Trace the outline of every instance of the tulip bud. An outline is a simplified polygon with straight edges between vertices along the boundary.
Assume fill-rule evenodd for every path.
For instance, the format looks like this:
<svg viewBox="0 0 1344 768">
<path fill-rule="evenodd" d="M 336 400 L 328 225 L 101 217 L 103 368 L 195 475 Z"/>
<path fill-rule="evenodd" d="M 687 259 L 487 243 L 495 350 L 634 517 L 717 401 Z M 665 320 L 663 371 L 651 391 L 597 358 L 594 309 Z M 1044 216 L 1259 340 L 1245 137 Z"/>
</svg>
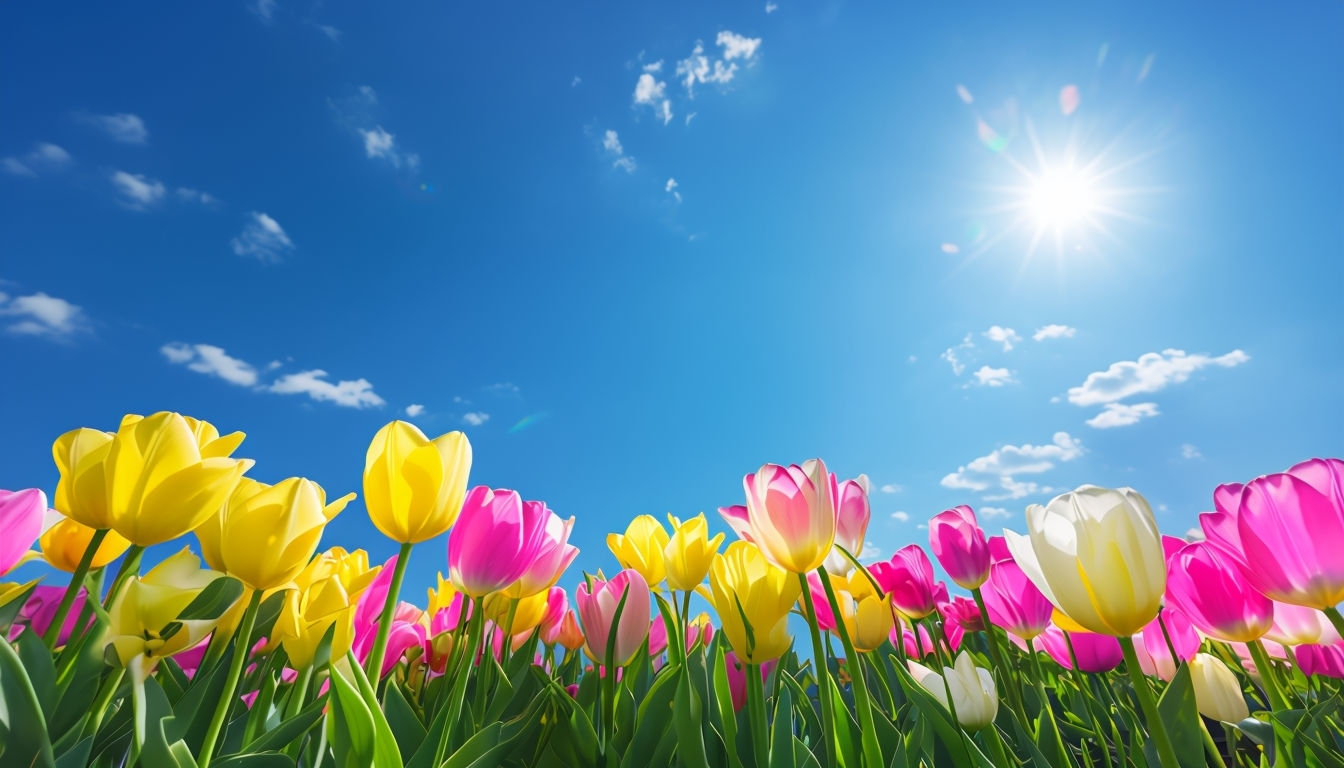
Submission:
<svg viewBox="0 0 1344 768">
<path fill-rule="evenodd" d="M 651 602 L 651 594 L 648 585 L 638 571 L 626 568 L 607 582 L 593 577 L 591 585 L 587 582 L 580 584 L 576 592 L 576 600 L 583 623 L 588 653 L 596 660 L 606 662 L 605 666 L 621 667 L 626 665 L 640 648 L 648 636 Z M 612 646 L 612 657 L 608 658 L 608 645 Z"/>
<path fill-rule="evenodd" d="M 1250 716 L 1245 697 L 1234 673 L 1220 660 L 1205 653 L 1197 653 L 1189 664 L 1197 707 L 1201 714 L 1212 719 L 1236 724 Z"/>
<path fill-rule="evenodd" d="M 704 581 L 721 544 L 726 536 L 721 533 L 710 539 L 706 520 L 703 513 L 683 521 L 669 514 L 669 521 L 673 529 L 673 533 L 664 549 L 667 585 L 674 590 L 690 591 L 701 585 Z"/>
<path fill-rule="evenodd" d="M 648 584 L 655 588 L 664 580 L 666 573 L 665 552 L 670 542 L 669 534 L 652 515 L 640 515 L 632 520 L 624 534 L 610 533 L 607 537 L 608 546 L 622 568 L 637 570 Z"/>
<path fill-rule="evenodd" d="M 376 433 L 368 448 L 363 478 L 366 505 L 371 521 L 386 536 L 398 542 L 416 544 L 441 535 L 453 525 L 462 509 L 472 458 L 471 444 L 462 432 L 449 432 L 431 441 L 413 424 L 397 420 L 386 425 Z"/>
<path fill-rule="evenodd" d="M 96 531 L 70 518 L 63 516 L 41 535 L 39 543 L 43 559 L 54 568 L 71 574 L 76 570 Z M 130 547 L 130 542 L 114 531 L 108 530 L 90 564 L 91 569 L 102 568 L 122 555 Z"/>
<path fill-rule="evenodd" d="M 971 507 L 963 505 L 945 511 L 933 517 L 929 524 L 929 535 L 932 552 L 954 582 L 965 589 L 973 590 L 982 586 L 989 576 L 990 560 L 989 545 Z"/>
<path fill-rule="evenodd" d="M 971 732 L 977 731 L 992 723 L 997 715 L 998 707 L 997 688 L 992 676 L 987 670 L 977 667 L 968 653 L 963 652 L 957 656 L 953 667 L 944 667 L 941 675 L 915 661 L 907 661 L 910 672 L 917 682 L 938 700 L 944 707 L 948 707 L 948 692 L 950 691 L 958 720 L 964 728 Z"/>
<path fill-rule="evenodd" d="M 745 507 L 724 507 L 719 512 L 744 541 L 755 543 L 769 562 L 792 573 L 807 573 L 821 566 L 832 552 L 837 526 L 836 503 L 838 492 L 835 476 L 828 473 L 822 460 L 815 459 L 789 467 L 767 464 L 755 473 L 745 476 L 744 483 L 747 503 Z"/>
<path fill-rule="evenodd" d="M 544 503 L 536 501 L 524 502 L 518 492 L 502 489 L 494 490 L 480 485 L 468 492 L 460 515 L 448 538 L 448 559 L 450 578 L 455 586 L 469 596 L 478 598 L 507 588 L 525 574 L 536 560 L 546 537 L 546 526 L 553 515 Z"/>
</svg>

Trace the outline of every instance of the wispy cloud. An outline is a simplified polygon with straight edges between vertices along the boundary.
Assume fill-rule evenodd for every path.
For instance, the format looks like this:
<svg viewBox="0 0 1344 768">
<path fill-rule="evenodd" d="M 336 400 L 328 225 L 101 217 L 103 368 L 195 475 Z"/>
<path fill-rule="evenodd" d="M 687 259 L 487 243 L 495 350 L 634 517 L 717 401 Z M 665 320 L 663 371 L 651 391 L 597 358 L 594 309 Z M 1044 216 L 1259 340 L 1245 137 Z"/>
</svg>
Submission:
<svg viewBox="0 0 1344 768">
<path fill-rule="evenodd" d="M 103 114 L 82 114 L 78 115 L 80 121 L 97 128 L 113 140 L 122 143 L 142 145 L 148 143 L 149 133 L 143 119 L 137 115 L 131 113 Z"/>
<path fill-rule="evenodd" d="M 248 219 L 241 233 L 231 241 L 233 252 L 240 256 L 250 256 L 264 262 L 279 262 L 285 254 L 294 249 L 294 244 L 277 221 L 265 213 L 253 211 L 248 213 Z"/>
<path fill-rule="evenodd" d="M 980 386 L 999 387 L 1011 383 L 1015 383 L 1011 373 L 1007 368 L 993 368 L 984 364 L 981 368 L 974 372 L 974 376 Z"/>
<path fill-rule="evenodd" d="M 903 486 L 898 484 L 890 483 L 881 486 L 879 490 L 883 493 L 892 494 L 898 493 L 904 490 Z"/>
<path fill-rule="evenodd" d="M 941 479 L 940 483 L 943 487 L 981 492 L 997 490 L 1002 492 L 985 498 L 989 500 L 1021 498 L 1031 494 L 1048 492 L 1050 490 L 1033 482 L 1018 481 L 1015 476 L 1042 474 L 1054 469 L 1057 463 L 1072 461 L 1082 456 L 1084 451 L 1080 441 L 1065 432 L 1054 433 L 1051 444 L 1040 445 L 1024 444 L 1019 446 L 1005 445 L 984 456 L 976 458 Z"/>
<path fill-rule="evenodd" d="M 992 506 L 980 506 L 977 511 L 980 516 L 990 518 L 1002 518 L 1011 516 L 1009 510 L 1005 508 Z"/>
<path fill-rule="evenodd" d="M 419 166 L 419 156 L 415 154 L 404 154 L 397 147 L 394 135 L 386 131 L 380 124 L 369 130 L 358 130 L 364 140 L 366 156 L 370 158 L 382 158 L 391 163 L 393 167 L 400 168 L 404 164 L 413 170 Z"/>
<path fill-rule="evenodd" d="M 515 383 L 507 382 L 500 382 L 489 385 L 484 388 L 487 392 L 497 395 L 505 395 L 516 396 L 520 394 L 520 389 Z"/>
<path fill-rule="evenodd" d="M 423 404 L 410 404 L 404 410 L 406 416 L 414 418 L 424 413 L 426 409 Z"/>
<path fill-rule="evenodd" d="M 1146 418 L 1150 418 L 1159 415 L 1157 403 L 1147 402 L 1133 404 L 1115 403 L 1109 403 L 1105 405 L 1103 411 L 1094 417 L 1086 421 L 1086 425 L 1099 429 L 1115 428 L 1133 425 Z"/>
<path fill-rule="evenodd" d="M 676 191 L 679 185 L 675 178 L 669 178 L 665 185 L 665 192 L 670 193 L 679 204 L 682 200 L 682 197 L 680 193 Z"/>
<path fill-rule="evenodd" d="M 904 511 L 896 511 L 890 514 L 891 519 L 901 522 L 908 522 L 910 519 L 910 515 Z"/>
<path fill-rule="evenodd" d="M 882 552 L 880 548 L 870 542 L 865 541 L 862 550 L 856 555 L 856 559 L 865 564 L 872 563 L 880 559 Z"/>
<path fill-rule="evenodd" d="M 483 412 L 469 412 L 463 415 L 462 420 L 465 424 L 472 426 L 481 426 L 489 420 L 490 414 Z"/>
<path fill-rule="evenodd" d="M 56 340 L 66 340 L 88 327 L 87 317 L 82 308 L 66 300 L 40 292 L 32 294 L 12 297 L 0 292 L 0 318 L 4 318 L 5 330 L 10 334 L 40 337 Z"/>
<path fill-rule="evenodd" d="M 1171 385 L 1185 382 L 1198 370 L 1211 366 L 1230 368 L 1249 362 L 1250 356 L 1238 348 L 1217 358 L 1202 354 L 1188 354 L 1181 350 L 1169 349 L 1159 353 L 1146 353 L 1134 361 L 1122 361 L 1111 364 L 1107 370 L 1089 374 L 1082 385 L 1068 389 L 1068 401 L 1076 405 L 1089 406 L 1115 402 L 1136 394 L 1149 394 L 1157 392 Z"/>
<path fill-rule="evenodd" d="M 361 141 L 367 158 L 386 161 L 395 168 L 405 168 L 415 173 L 420 167 L 420 155 L 414 152 L 407 151 L 395 134 L 384 128 L 380 116 L 382 112 L 377 93 L 370 85 L 362 85 L 352 95 L 339 99 L 327 99 L 337 125 L 353 132 Z"/>
<path fill-rule="evenodd" d="M 960 376 L 964 371 L 966 367 L 965 363 L 961 357 L 964 352 L 973 348 L 974 344 L 971 334 L 968 333 L 960 344 L 954 347 L 949 348 L 940 355 L 940 359 L 947 361 L 950 365 L 955 376 Z"/>
<path fill-rule="evenodd" d="M 35 177 L 45 172 L 62 170 L 73 163 L 71 155 L 59 145 L 39 141 L 31 151 L 20 156 L 11 156 L 0 159 L 0 167 L 6 172 L 13 175 Z"/>
<path fill-rule="evenodd" d="M 1202 458 L 1202 454 L 1196 446 L 1192 444 L 1186 443 L 1181 446 L 1181 454 L 1184 459 L 1190 460 Z"/>
<path fill-rule="evenodd" d="M 217 377 L 235 385 L 247 387 L 256 386 L 259 377 L 256 369 L 245 361 L 229 356 L 222 347 L 208 344 L 188 344 L 180 342 L 172 342 L 161 347 L 160 352 L 172 363 L 186 366 L 189 370 Z"/>
<path fill-rule="evenodd" d="M 614 157 L 613 166 L 620 168 L 628 173 L 632 173 L 638 168 L 634 156 L 626 155 L 623 146 L 620 141 L 617 131 L 608 129 L 604 134 L 602 145 L 609 155 Z"/>
<path fill-rule="evenodd" d="M 280 394 L 305 394 L 315 401 L 330 402 L 340 406 L 360 409 L 385 405 L 384 399 L 375 393 L 371 382 L 363 378 L 352 380 L 343 380 L 333 383 L 327 380 L 328 373 L 320 368 L 282 376 L 270 385 L 269 391 Z"/>
<path fill-rule="evenodd" d="M 1057 324 L 1048 324 L 1036 330 L 1032 337 L 1037 342 L 1050 339 L 1071 338 L 1076 335 L 1076 329 L 1067 325 Z"/>
<path fill-rule="evenodd" d="M 996 325 L 993 325 L 981 335 L 992 342 L 1002 344 L 1003 351 L 1012 351 L 1014 344 L 1022 342 L 1021 337 L 1011 328 L 1007 328 Z"/>
<path fill-rule="evenodd" d="M 707 53 L 703 42 L 697 42 L 690 56 L 677 63 L 676 72 L 687 92 L 688 97 L 694 98 L 695 85 L 708 83 L 727 84 L 733 80 L 739 68 L 738 59 L 747 64 L 751 62 L 762 42 L 762 38 L 749 38 L 726 30 L 718 33 L 715 44 L 722 48 L 721 58 L 712 58 Z"/>
<path fill-rule="evenodd" d="M 669 100 L 666 96 L 666 82 L 656 79 L 652 73 L 661 69 L 662 62 L 658 61 L 658 69 L 650 70 L 645 66 L 646 71 L 640 75 L 637 81 L 633 96 L 634 104 L 650 106 L 666 126 L 672 120 L 673 116 Z"/>
<path fill-rule="evenodd" d="M 777 3 L 771 2 L 767 2 L 765 5 L 765 14 L 771 14 L 778 10 L 779 7 Z"/>
<path fill-rule="evenodd" d="M 190 187 L 178 187 L 175 192 L 179 199 L 190 202 L 198 202 L 203 205 L 212 206 L 220 202 L 217 198 L 210 194 Z"/>
<path fill-rule="evenodd" d="M 249 10 L 264 23 L 270 23 L 273 19 L 277 4 L 276 0 L 256 0 L 249 6 Z"/>
<path fill-rule="evenodd" d="M 331 25 L 317 25 L 318 28 L 327 38 L 333 42 L 339 43 L 342 35 L 341 30 Z"/>
<path fill-rule="evenodd" d="M 166 187 L 162 182 L 149 178 L 142 174 L 133 174 L 119 170 L 112 173 L 111 180 L 121 198 L 122 204 L 130 209 L 144 211 L 161 201 L 166 193 Z"/>
</svg>

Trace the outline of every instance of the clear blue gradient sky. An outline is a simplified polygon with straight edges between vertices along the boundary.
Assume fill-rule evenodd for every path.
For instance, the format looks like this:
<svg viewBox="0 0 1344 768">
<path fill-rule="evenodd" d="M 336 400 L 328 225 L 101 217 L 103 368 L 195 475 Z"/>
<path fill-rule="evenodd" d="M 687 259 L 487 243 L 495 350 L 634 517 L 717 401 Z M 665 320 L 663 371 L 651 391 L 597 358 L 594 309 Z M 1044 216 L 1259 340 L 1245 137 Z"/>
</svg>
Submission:
<svg viewBox="0 0 1344 768">
<path fill-rule="evenodd" d="M 576 518 L 577 569 L 614 568 L 603 539 L 639 513 L 691 515 L 742 500 L 741 476 L 762 464 L 822 457 L 843 477 L 867 472 L 874 484 L 869 556 L 928 539 L 920 523 L 951 504 L 974 504 L 987 528 L 1023 527 L 1023 508 L 1080 484 L 1133 485 L 1151 499 L 1163 530 L 1182 535 L 1211 504 L 1212 487 L 1344 449 L 1344 148 L 1344 8 L 1336 3 L 1082 6 L 844 4 L 691 2 L 494 4 L 286 2 L 137 4 L 6 3 L 0 10 L 0 381 L 0 488 L 55 487 L 51 441 L 75 426 L 114 429 L 123 413 L 174 409 L 249 435 L 241 450 L 263 482 L 307 475 L 336 495 L 358 490 L 367 440 L 388 420 L 407 417 L 431 435 L 464 428 L 476 449 L 472 482 L 514 488 Z M 324 542 L 393 554 L 356 501 L 328 529 Z M 1071 157 L 1078 174 L 1063 194 L 1074 213 L 1032 208 L 1034 177 L 1065 178 Z M 445 565 L 443 541 L 413 556 L 411 598 Z"/>
</svg>

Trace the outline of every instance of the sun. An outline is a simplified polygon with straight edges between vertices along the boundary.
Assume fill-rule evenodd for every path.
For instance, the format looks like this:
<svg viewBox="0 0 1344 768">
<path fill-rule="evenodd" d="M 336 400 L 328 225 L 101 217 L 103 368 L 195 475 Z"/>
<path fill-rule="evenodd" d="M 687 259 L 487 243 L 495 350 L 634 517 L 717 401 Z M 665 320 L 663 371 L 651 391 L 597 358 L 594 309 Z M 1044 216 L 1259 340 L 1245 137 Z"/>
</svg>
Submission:
<svg viewBox="0 0 1344 768">
<path fill-rule="evenodd" d="M 1046 169 L 1031 181 L 1025 206 L 1038 227 L 1065 230 L 1083 223 L 1098 210 L 1098 192 L 1094 182 L 1078 170 L 1070 166 Z"/>
</svg>

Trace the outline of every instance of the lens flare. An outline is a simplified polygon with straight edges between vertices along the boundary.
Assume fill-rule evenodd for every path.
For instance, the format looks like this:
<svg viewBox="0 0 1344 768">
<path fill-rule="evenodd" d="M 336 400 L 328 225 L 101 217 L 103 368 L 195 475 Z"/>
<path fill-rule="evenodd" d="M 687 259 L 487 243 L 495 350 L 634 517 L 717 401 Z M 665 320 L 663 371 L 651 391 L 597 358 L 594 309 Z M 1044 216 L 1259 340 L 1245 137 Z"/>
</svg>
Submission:
<svg viewBox="0 0 1344 768">
<path fill-rule="evenodd" d="M 1092 182 L 1072 166 L 1055 169 L 1048 169 L 1034 180 L 1028 194 L 1027 208 L 1040 226 L 1062 229 L 1074 225 L 1094 211 L 1096 207 L 1096 199 Z"/>
</svg>

